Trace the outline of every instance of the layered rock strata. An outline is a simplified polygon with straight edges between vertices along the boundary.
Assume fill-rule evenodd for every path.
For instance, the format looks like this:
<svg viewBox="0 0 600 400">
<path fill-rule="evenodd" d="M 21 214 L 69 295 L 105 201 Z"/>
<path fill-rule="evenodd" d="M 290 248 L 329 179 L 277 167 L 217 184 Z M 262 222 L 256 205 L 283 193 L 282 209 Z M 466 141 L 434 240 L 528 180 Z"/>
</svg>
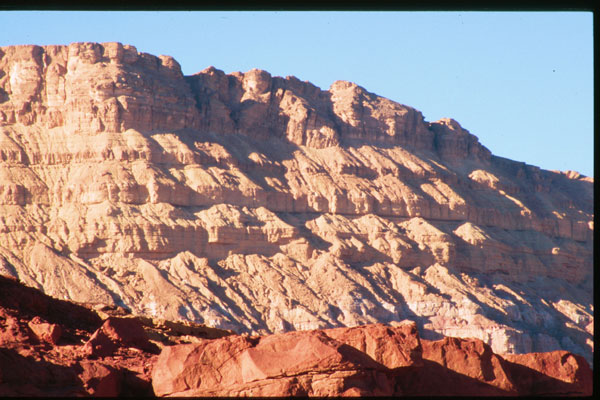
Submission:
<svg viewBox="0 0 600 400">
<path fill-rule="evenodd" d="M 337 81 L 327 91 L 292 77 L 274 77 L 264 71 L 226 74 L 212 67 L 185 77 L 175 59 L 138 52 L 134 47 L 115 43 L 75 43 L 68 46 L 20 46 L 0 48 L 0 271 L 58 298 L 123 307 L 146 317 L 190 321 L 256 335 L 416 319 L 424 337 L 437 340 L 441 335 L 480 338 L 497 353 L 526 353 L 562 349 L 585 356 L 591 363 L 593 348 L 593 179 L 571 172 L 548 171 L 492 155 L 474 136 L 450 118 L 428 123 L 419 111 L 378 96 L 353 83 Z"/>
<path fill-rule="evenodd" d="M 123 309 L 107 307 L 100 310 L 47 296 L 12 279 L 0 276 L 0 396 L 105 397 L 128 396 L 287 396 L 456 395 L 590 395 L 592 388 L 592 373 L 584 358 L 563 351 L 498 357 L 482 340 L 447 338 L 437 341 L 420 340 L 415 322 L 405 321 L 388 326 L 379 324 L 320 330 L 291 332 L 264 336 L 232 335 L 228 332 L 203 326 L 165 321 L 154 321 L 129 315 Z"/>
</svg>

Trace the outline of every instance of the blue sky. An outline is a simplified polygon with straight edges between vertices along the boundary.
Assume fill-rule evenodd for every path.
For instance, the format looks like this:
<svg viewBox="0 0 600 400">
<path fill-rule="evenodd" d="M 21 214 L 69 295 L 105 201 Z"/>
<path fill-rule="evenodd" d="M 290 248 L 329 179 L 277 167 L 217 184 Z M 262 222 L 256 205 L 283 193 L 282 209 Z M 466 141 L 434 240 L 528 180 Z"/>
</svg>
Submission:
<svg viewBox="0 0 600 400">
<path fill-rule="evenodd" d="M 457 120 L 495 154 L 548 169 L 573 170 L 593 177 L 593 17 L 591 12 L 236 12 L 42 12 L 0 11 L 0 46 L 20 44 L 66 44 L 79 41 L 117 41 L 136 46 L 139 51 L 173 56 L 179 61 L 185 74 L 192 74 L 212 65 L 227 72 L 260 68 L 280 76 L 292 75 L 326 89 L 336 80 L 352 81 L 375 93 L 420 110 L 429 122 L 447 116 Z"/>
</svg>

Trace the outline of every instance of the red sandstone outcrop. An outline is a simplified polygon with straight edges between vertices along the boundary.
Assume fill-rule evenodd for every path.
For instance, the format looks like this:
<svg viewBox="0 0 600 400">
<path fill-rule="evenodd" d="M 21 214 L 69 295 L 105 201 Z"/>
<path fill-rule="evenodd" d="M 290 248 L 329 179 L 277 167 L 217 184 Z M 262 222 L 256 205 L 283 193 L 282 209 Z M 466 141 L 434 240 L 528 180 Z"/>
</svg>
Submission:
<svg viewBox="0 0 600 400">
<path fill-rule="evenodd" d="M 169 395 L 178 396 L 284 396 L 290 395 L 315 396 L 334 396 L 347 394 L 360 395 L 391 395 L 394 387 L 386 380 L 385 369 L 360 352 L 331 339 L 319 331 L 311 332 L 292 332 L 264 337 L 260 339 L 236 336 L 231 339 L 215 340 L 197 344 L 170 347 L 163 350 L 155 366 L 152 379 L 155 393 L 159 396 Z"/>
<path fill-rule="evenodd" d="M 519 355 L 519 362 L 508 362 L 493 352 L 489 346 L 477 339 L 444 338 L 438 341 L 420 341 L 415 323 L 406 323 L 396 327 L 387 327 L 382 324 L 324 330 L 292 332 L 261 337 L 234 336 L 165 348 L 156 362 L 151 379 L 156 396 L 435 396 L 444 395 L 449 396 L 592 395 L 592 372 L 583 358 L 564 352 Z M 532 359 L 554 360 L 549 363 L 529 362 Z M 398 358 L 396 354 L 409 355 Z M 568 359 L 567 363 L 558 360 Z"/>
<path fill-rule="evenodd" d="M 514 380 L 520 388 L 521 392 L 539 396 L 563 394 L 568 395 L 584 395 L 588 396 L 592 395 L 593 379 L 592 371 L 583 357 L 564 351 L 555 351 L 551 352 L 505 355 L 503 356 Z"/>
<path fill-rule="evenodd" d="M 98 310 L 49 297 L 10 278 L 0 276 L 0 396 L 206 396 L 336 396 L 445 395 L 590 395 L 592 386 L 591 370 L 584 358 L 562 351 L 503 357 L 493 353 L 490 347 L 476 339 L 445 338 L 437 341 L 421 340 L 415 323 L 406 321 L 389 326 L 378 324 L 344 328 L 293 332 L 264 336 L 232 335 L 228 332 L 201 326 L 123 316 L 123 309 L 105 306 Z M 59 328 L 62 333 L 54 342 L 42 341 L 29 327 L 43 325 Z"/>
<path fill-rule="evenodd" d="M 191 76 L 183 76 L 175 59 L 136 52 L 135 47 L 113 43 L 75 43 L 68 46 L 20 46 L 0 48 L 0 271 L 58 298 L 91 303 L 120 305 L 142 317 L 196 322 L 253 334 L 329 328 L 416 319 L 424 337 L 478 337 L 500 354 L 564 349 L 591 358 L 593 351 L 593 179 L 571 172 L 548 171 L 493 155 L 452 118 L 429 123 L 415 109 L 378 96 L 353 83 L 337 81 L 327 91 L 293 77 L 281 78 L 259 70 L 228 74 L 211 67 Z M 31 323 L 41 342 L 51 342 L 58 331 L 50 326 Z"/>
<path fill-rule="evenodd" d="M 506 392 L 513 393 L 518 392 L 518 389 L 511 379 L 510 373 L 505 370 L 502 358 L 492 352 L 491 348 L 480 340 L 472 339 L 445 338 L 437 341 L 422 341 L 423 351 L 423 359 L 431 361 L 443 366 L 449 370 L 469 377 Z"/>
<path fill-rule="evenodd" d="M 159 347 L 177 343 L 189 343 L 202 338 L 214 338 L 229 334 L 229 332 L 202 326 L 197 326 L 143 319 L 118 317 L 119 311 L 107 307 L 103 313 L 71 302 L 54 299 L 22 284 L 11 278 L 0 276 L 0 396 L 105 396 L 112 397 L 121 395 L 152 396 L 151 373 L 159 351 Z M 99 315 L 106 317 L 104 322 Z"/>
<path fill-rule="evenodd" d="M 583 358 L 570 353 L 558 351 L 543 353 L 534 353 L 515 355 L 495 355 L 491 348 L 480 340 L 447 337 L 436 341 L 421 340 L 423 363 L 423 368 L 410 368 L 397 382 L 405 395 L 456 396 L 536 396 L 542 395 L 559 396 L 590 396 L 592 392 L 592 370 Z"/>
</svg>

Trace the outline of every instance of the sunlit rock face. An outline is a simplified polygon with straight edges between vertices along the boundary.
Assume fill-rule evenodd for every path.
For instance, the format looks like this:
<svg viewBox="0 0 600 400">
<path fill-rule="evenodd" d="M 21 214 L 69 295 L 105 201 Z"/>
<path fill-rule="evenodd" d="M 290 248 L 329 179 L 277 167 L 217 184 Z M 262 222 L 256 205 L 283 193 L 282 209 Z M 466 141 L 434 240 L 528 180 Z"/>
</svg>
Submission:
<svg viewBox="0 0 600 400">
<path fill-rule="evenodd" d="M 187 320 L 236 331 L 262 334 L 414 319 L 425 339 L 439 339 L 441 335 L 482 339 L 498 354 L 565 350 L 593 357 L 593 179 L 571 172 L 548 171 L 493 155 L 452 118 L 430 123 L 415 109 L 378 96 L 353 83 L 337 81 L 327 91 L 292 77 L 273 77 L 266 71 L 226 74 L 212 67 L 185 77 L 174 58 L 140 53 L 133 47 L 116 43 L 75 43 L 68 46 L 20 46 L 0 48 L 0 271 L 58 298 L 125 306 L 138 315 Z"/>
<path fill-rule="evenodd" d="M 593 372 L 583 357 L 564 351 L 499 356 L 480 339 L 445 338 L 435 341 L 421 339 L 415 321 L 405 321 L 316 330 L 295 331 L 259 336 L 240 335 L 188 321 L 177 322 L 127 315 L 127 310 L 118 306 L 75 304 L 71 301 L 55 299 L 21 283 L 12 277 L 0 276 L 0 393 L 2 397 L 38 397 L 51 395 L 57 397 L 124 397 L 184 396 L 205 397 L 262 396 L 277 397 L 300 396 L 437 396 L 575 395 L 592 396 Z"/>
</svg>

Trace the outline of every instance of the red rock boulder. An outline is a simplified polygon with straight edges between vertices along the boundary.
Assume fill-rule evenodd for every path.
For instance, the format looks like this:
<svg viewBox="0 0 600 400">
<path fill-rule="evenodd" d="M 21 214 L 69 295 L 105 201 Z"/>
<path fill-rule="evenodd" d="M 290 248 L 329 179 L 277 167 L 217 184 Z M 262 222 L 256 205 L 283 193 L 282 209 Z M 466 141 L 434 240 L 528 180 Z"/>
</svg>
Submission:
<svg viewBox="0 0 600 400">
<path fill-rule="evenodd" d="M 518 395 L 517 390 L 504 368 L 502 359 L 492 352 L 491 348 L 480 340 L 476 339 L 462 339 L 448 337 L 437 341 L 421 340 L 423 363 L 422 367 L 410 367 L 398 371 L 396 377 L 397 391 L 405 395 L 420 396 L 495 396 Z"/>
<path fill-rule="evenodd" d="M 402 367 L 422 365 L 422 350 L 416 324 L 411 321 L 406 321 L 395 327 L 387 326 L 383 324 L 377 324 L 361 326 L 349 328 L 341 328 L 327 329 L 323 331 L 327 336 L 340 342 L 349 345 L 366 354 L 374 360 L 390 369 Z"/>
<path fill-rule="evenodd" d="M 83 360 L 79 364 L 83 370 L 79 375 L 79 377 L 83 383 L 85 390 L 91 395 L 97 397 L 114 397 L 119 396 L 122 377 L 122 372 L 113 367 L 96 361 Z"/>
<path fill-rule="evenodd" d="M 393 379 L 388 369 L 357 349 L 332 338 L 322 331 L 304 331 L 258 337 L 231 336 L 199 343 L 174 346 L 163 349 L 154 368 L 152 381 L 155 394 L 161 396 L 328 396 L 353 395 L 394 395 Z"/>
<path fill-rule="evenodd" d="M 560 395 L 591 396 L 593 385 L 593 373 L 586 360 L 581 356 L 564 351 L 552 351 L 554 352 L 503 355 L 507 368 L 511 373 L 520 393 L 526 395 Z"/>
<path fill-rule="evenodd" d="M 39 317 L 34 317 L 28 324 L 28 326 L 36 340 L 39 342 L 44 342 L 56 345 L 62 334 L 62 328 L 58 324 L 54 324 L 45 322 Z"/>
<path fill-rule="evenodd" d="M 109 317 L 103 324 L 90 338 L 83 348 L 83 352 L 89 356 L 98 357 L 103 357 L 111 355 L 120 347 L 132 347 L 151 352 L 157 351 L 157 347 L 151 343 L 139 320 L 132 318 L 127 318 Z"/>
</svg>

